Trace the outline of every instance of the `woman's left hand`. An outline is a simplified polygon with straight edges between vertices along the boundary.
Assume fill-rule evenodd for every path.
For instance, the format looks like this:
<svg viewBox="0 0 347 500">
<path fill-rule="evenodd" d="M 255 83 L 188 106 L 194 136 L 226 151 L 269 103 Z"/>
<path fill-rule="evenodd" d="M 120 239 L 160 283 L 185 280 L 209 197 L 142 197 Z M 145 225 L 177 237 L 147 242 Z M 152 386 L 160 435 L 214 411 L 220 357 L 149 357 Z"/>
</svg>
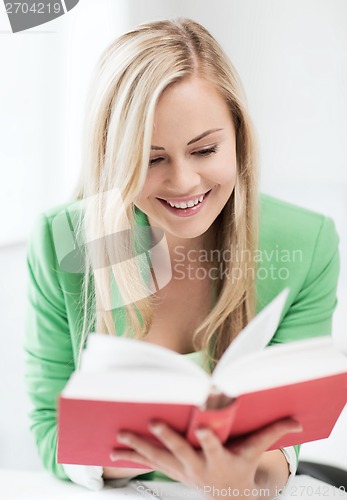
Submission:
<svg viewBox="0 0 347 500">
<path fill-rule="evenodd" d="M 118 434 L 117 439 L 134 450 L 114 450 L 110 455 L 112 460 L 127 460 L 143 464 L 157 470 L 161 471 L 173 479 L 202 492 L 209 498 L 216 498 L 211 492 L 215 491 L 217 496 L 222 489 L 238 491 L 240 496 L 248 496 L 248 498 L 257 498 L 265 495 L 261 492 L 257 493 L 257 488 L 261 487 L 263 482 L 257 470 L 262 454 L 283 435 L 289 432 L 297 432 L 301 430 L 298 423 L 291 419 L 284 419 L 269 425 L 253 433 L 241 441 L 237 441 L 227 446 L 223 445 L 212 431 L 208 428 L 200 429 L 196 434 L 200 442 L 201 450 L 195 450 L 187 440 L 167 425 L 161 422 L 150 426 L 150 430 L 163 444 L 166 448 L 161 448 L 140 437 L 133 433 L 125 432 Z"/>
</svg>

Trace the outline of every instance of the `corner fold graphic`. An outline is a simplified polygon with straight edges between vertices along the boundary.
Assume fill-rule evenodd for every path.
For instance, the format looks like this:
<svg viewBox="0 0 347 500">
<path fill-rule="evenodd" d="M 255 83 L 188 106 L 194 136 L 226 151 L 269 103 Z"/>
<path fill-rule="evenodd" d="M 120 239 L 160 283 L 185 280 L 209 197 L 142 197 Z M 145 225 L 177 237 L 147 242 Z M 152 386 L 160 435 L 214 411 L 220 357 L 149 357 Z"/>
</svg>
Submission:
<svg viewBox="0 0 347 500">
<path fill-rule="evenodd" d="M 79 2 L 79 0 L 47 0 L 44 2 L 39 2 L 36 0 L 26 0 L 22 2 L 10 2 L 4 0 L 5 9 L 11 26 L 12 32 L 15 33 L 23 31 L 49 22 L 63 15 L 68 11 L 72 10 Z"/>
<path fill-rule="evenodd" d="M 79 0 L 65 0 L 65 2 L 66 10 L 69 11 L 73 9 L 79 2 Z"/>
</svg>

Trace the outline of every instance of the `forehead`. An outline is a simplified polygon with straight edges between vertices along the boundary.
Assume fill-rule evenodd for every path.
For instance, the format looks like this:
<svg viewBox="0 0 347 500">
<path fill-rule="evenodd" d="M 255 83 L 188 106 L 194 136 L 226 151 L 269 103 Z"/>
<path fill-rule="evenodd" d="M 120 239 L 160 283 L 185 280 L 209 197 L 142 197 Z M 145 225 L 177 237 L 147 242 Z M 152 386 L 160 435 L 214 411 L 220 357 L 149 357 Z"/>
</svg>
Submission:
<svg viewBox="0 0 347 500">
<path fill-rule="evenodd" d="M 232 118 L 229 106 L 214 85 L 208 81 L 197 77 L 193 77 L 175 83 L 171 85 L 163 92 L 158 101 L 155 112 L 153 134 L 158 137 L 168 132 L 176 135 L 200 133 L 208 129 L 232 126 Z"/>
</svg>

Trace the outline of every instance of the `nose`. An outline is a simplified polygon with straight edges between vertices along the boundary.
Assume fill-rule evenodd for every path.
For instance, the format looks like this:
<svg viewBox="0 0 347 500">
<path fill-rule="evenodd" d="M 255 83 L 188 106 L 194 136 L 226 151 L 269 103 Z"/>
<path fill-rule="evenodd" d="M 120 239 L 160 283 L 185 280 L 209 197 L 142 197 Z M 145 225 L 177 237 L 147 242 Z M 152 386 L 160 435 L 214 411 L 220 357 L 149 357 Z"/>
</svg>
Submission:
<svg viewBox="0 0 347 500">
<path fill-rule="evenodd" d="M 167 191 L 171 191 L 173 196 L 182 196 L 189 195 L 197 191 L 198 188 L 201 184 L 201 178 L 200 174 L 197 169 L 192 167 L 188 162 L 182 161 L 172 163 L 171 167 L 168 171 L 166 182 Z"/>
</svg>

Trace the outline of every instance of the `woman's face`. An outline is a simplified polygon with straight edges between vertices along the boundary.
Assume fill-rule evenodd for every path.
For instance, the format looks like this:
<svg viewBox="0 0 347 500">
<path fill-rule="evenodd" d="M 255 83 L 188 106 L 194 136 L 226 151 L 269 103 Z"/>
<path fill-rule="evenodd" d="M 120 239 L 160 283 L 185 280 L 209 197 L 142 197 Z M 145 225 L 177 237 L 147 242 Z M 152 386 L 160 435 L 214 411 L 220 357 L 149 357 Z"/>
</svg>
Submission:
<svg viewBox="0 0 347 500">
<path fill-rule="evenodd" d="M 150 225 L 161 228 L 169 239 L 182 238 L 195 238 L 205 233 L 211 226 L 233 192 L 236 175 L 236 147 L 234 126 L 229 109 L 222 97 L 217 92 L 212 84 L 200 78 L 194 77 L 174 84 L 166 89 L 160 97 L 155 113 L 150 162 L 144 188 L 134 204 L 147 215 Z M 173 203 L 181 208 L 172 207 Z"/>
</svg>

